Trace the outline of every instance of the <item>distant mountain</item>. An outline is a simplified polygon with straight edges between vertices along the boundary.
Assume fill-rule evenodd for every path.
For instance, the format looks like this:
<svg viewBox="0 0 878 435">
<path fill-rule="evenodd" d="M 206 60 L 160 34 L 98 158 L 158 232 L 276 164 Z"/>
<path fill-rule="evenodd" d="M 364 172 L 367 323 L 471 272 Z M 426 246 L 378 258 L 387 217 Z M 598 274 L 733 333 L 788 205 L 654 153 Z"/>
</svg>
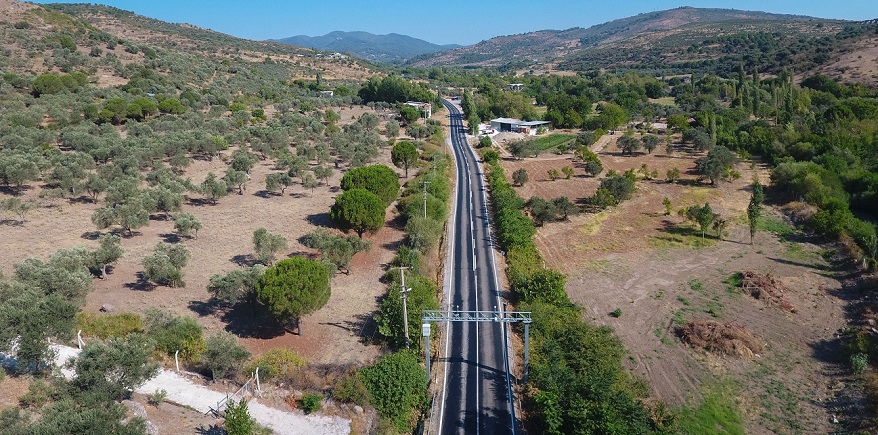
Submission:
<svg viewBox="0 0 878 435">
<path fill-rule="evenodd" d="M 442 65 L 497 67 L 510 70 L 545 70 L 549 69 L 580 70 L 603 68 L 631 68 L 660 70 L 674 64 L 688 64 L 721 57 L 724 53 L 711 51 L 718 47 L 729 49 L 728 39 L 749 34 L 765 34 L 778 40 L 778 45 L 793 44 L 801 37 L 813 39 L 835 35 L 853 22 L 808 17 L 726 9 L 683 8 L 646 13 L 586 28 L 573 28 L 565 30 L 545 30 L 515 35 L 496 37 L 476 44 L 447 51 L 423 55 L 409 61 L 409 65 L 423 67 Z M 734 51 L 740 51 L 741 47 L 730 47 Z"/>
<path fill-rule="evenodd" d="M 385 35 L 378 35 L 367 32 L 358 31 L 352 32 L 335 31 L 322 36 L 312 37 L 302 35 L 279 39 L 274 41 L 325 51 L 341 52 L 372 61 L 387 63 L 397 63 L 421 55 L 461 47 L 455 44 L 439 45 L 408 36 L 392 33 Z"/>
</svg>

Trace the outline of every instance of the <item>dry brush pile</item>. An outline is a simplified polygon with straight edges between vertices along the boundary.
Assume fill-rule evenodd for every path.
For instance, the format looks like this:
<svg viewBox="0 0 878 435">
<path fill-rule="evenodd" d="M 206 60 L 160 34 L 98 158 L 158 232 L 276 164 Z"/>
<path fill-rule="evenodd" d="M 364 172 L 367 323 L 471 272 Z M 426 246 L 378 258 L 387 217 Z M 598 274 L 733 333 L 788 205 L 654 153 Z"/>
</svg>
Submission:
<svg viewBox="0 0 878 435">
<path fill-rule="evenodd" d="M 770 306 L 776 306 L 786 311 L 795 312 L 795 308 L 787 301 L 784 294 L 790 290 L 779 280 L 773 277 L 769 274 L 763 275 L 750 271 L 742 272 L 741 289 L 756 299 L 764 302 Z"/>
<path fill-rule="evenodd" d="M 679 330 L 680 338 L 691 347 L 705 350 L 709 352 L 744 358 L 751 358 L 765 347 L 763 341 L 754 335 L 743 326 L 734 322 L 723 323 L 712 321 L 694 321 L 685 323 Z"/>
</svg>

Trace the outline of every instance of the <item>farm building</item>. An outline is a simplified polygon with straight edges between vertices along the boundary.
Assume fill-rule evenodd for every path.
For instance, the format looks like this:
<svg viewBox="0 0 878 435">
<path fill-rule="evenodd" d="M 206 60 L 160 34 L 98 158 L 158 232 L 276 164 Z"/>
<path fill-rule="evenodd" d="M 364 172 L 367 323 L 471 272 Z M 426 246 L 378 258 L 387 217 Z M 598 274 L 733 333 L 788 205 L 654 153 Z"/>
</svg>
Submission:
<svg viewBox="0 0 878 435">
<path fill-rule="evenodd" d="M 408 101 L 404 104 L 414 108 L 418 110 L 428 118 L 432 116 L 432 105 L 429 103 L 412 101 Z"/>
<path fill-rule="evenodd" d="M 536 135 L 538 130 L 541 128 L 551 129 L 551 122 L 547 121 L 526 121 L 510 118 L 498 118 L 490 121 L 492 130 L 499 132 L 513 132 L 522 133 L 530 135 Z"/>
</svg>

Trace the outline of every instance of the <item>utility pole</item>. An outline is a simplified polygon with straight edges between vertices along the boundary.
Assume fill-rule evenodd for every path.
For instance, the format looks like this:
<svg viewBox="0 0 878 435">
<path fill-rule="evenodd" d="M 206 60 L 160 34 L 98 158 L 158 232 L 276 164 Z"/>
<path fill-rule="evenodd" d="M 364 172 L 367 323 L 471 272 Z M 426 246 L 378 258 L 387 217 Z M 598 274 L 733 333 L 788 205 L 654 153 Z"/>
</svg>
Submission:
<svg viewBox="0 0 878 435">
<path fill-rule="evenodd" d="M 427 185 L 431 183 L 430 182 L 425 180 L 423 182 L 422 180 L 423 188 L 423 195 L 424 213 L 424 217 L 426 220 L 427 216 L 427 189 L 426 191 Z"/>
<path fill-rule="evenodd" d="M 403 304 L 403 312 L 404 332 L 406 349 L 410 347 L 410 342 L 408 325 L 407 306 L 407 294 L 412 288 L 406 288 L 405 284 L 404 273 L 404 269 L 410 269 L 410 267 L 403 266 L 399 266 L 398 268 L 400 272 L 401 280 L 400 291 Z"/>
</svg>

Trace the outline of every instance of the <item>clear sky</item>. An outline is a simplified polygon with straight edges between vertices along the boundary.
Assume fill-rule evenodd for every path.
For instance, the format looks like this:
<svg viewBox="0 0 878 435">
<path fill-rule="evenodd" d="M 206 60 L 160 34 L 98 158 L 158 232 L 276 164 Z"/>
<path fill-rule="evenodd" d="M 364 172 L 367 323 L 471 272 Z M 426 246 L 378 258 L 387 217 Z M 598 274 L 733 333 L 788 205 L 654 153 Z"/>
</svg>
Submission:
<svg viewBox="0 0 878 435">
<path fill-rule="evenodd" d="M 687 6 L 751 10 L 839 19 L 862 20 L 878 18 L 878 0 L 713 0 L 618 0 L 614 1 L 574 0 L 368 0 L 274 0 L 175 0 L 79 0 L 104 4 L 168 22 L 188 23 L 244 38 L 259 40 L 276 39 L 298 35 L 319 36 L 336 30 L 349 31 L 366 31 L 377 34 L 400 33 L 440 44 L 453 43 L 467 45 L 496 36 L 523 33 L 536 30 L 585 27 L 642 13 Z M 58 1 L 35 0 L 34 3 L 49 3 Z"/>
</svg>

